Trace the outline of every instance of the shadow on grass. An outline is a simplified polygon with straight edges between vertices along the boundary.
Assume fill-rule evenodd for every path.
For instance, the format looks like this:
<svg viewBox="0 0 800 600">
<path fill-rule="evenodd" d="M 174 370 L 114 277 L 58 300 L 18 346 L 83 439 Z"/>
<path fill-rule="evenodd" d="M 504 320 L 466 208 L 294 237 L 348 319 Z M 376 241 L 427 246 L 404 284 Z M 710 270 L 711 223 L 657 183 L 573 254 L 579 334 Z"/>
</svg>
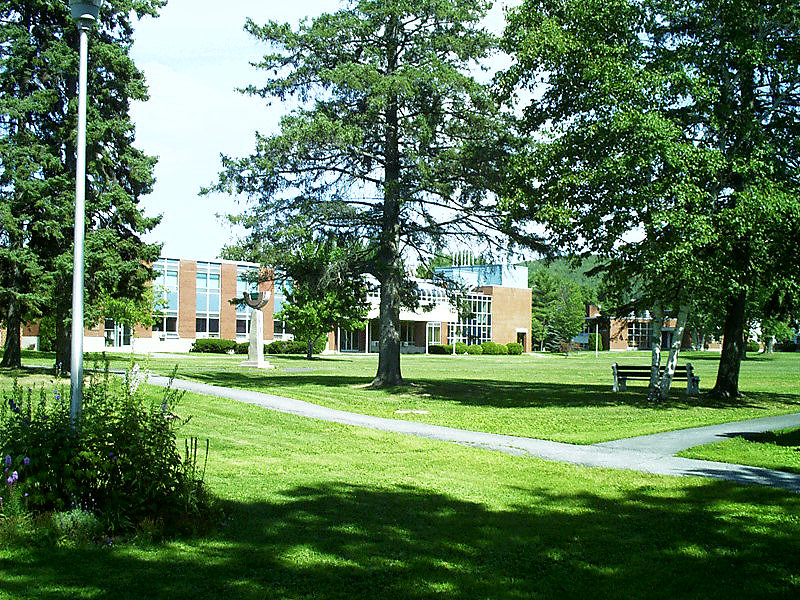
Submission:
<svg viewBox="0 0 800 600">
<path fill-rule="evenodd" d="M 794 598 L 800 591 L 796 559 L 800 552 L 800 528 L 796 520 L 778 517 L 800 512 L 800 496 L 712 481 L 703 486 L 691 485 L 664 496 L 647 486 L 606 497 L 587 492 L 569 496 L 545 489 L 509 490 L 521 500 L 503 511 L 415 487 L 376 487 L 330 483 L 285 490 L 277 502 L 229 503 L 230 524 L 211 539 L 158 547 L 107 549 L 35 549 L 19 551 L 0 565 L 6 575 L 0 581 L 7 598 L 49 600 L 80 597 L 98 600 L 161 599 L 179 600 L 348 599 L 431 599 L 646 598 L 763 599 Z"/>
<path fill-rule="evenodd" d="M 471 380 L 461 378 L 443 379 L 431 379 L 417 378 L 410 384 L 375 393 L 414 395 L 433 400 L 458 403 L 459 405 L 503 408 L 630 406 L 650 410 L 704 408 L 758 408 L 765 402 L 800 406 L 800 394 L 751 393 L 745 398 L 723 401 L 703 395 L 687 396 L 676 389 L 667 401 L 656 403 L 647 401 L 646 387 L 632 387 L 626 392 L 612 392 L 609 385 L 572 383 L 566 384 L 510 381 L 489 379 Z M 186 372 L 189 379 L 208 384 L 276 394 L 286 394 L 285 389 L 306 386 L 326 387 L 332 389 L 365 388 L 372 381 L 372 377 L 346 376 L 337 373 L 247 374 L 225 371 Z M 360 394 L 370 391 L 359 389 Z"/>
</svg>

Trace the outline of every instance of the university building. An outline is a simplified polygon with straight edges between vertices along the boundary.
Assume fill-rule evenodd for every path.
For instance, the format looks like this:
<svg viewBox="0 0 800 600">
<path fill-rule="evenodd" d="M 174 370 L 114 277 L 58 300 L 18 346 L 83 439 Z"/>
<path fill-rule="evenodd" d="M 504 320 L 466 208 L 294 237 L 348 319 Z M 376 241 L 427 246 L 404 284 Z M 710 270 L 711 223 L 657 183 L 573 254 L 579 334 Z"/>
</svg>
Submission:
<svg viewBox="0 0 800 600">
<path fill-rule="evenodd" d="M 86 352 L 114 351 L 143 353 L 162 352 L 188 352 L 197 339 L 214 338 L 248 341 L 251 308 L 230 302 L 252 291 L 270 292 L 269 302 L 262 310 L 264 317 L 264 342 L 293 338 L 290 324 L 274 319 L 286 299 L 283 284 L 265 280 L 256 286 L 249 281 L 261 269 L 257 264 L 222 260 L 204 261 L 162 258 L 152 266 L 156 275 L 153 283 L 159 314 L 152 327 L 128 326 L 109 319 L 84 332 L 84 348 Z M 406 353 L 427 353 L 431 345 L 450 343 L 454 340 L 470 344 L 492 341 L 499 343 L 520 342 L 526 352 L 531 350 L 530 327 L 531 290 L 527 286 L 527 268 L 503 265 L 477 265 L 436 269 L 441 275 L 459 282 L 468 291 L 464 293 L 461 314 L 449 300 L 444 289 L 429 282 L 417 281 L 420 305 L 416 311 L 402 311 L 400 317 L 401 352 Z M 380 298 L 378 290 L 369 294 L 370 307 L 363 330 L 350 331 L 338 328 L 328 336 L 326 352 L 377 352 L 379 335 L 378 316 Z M 38 324 L 28 324 L 23 329 L 22 348 L 38 348 Z"/>
<path fill-rule="evenodd" d="M 653 319 L 647 311 L 640 315 L 633 314 L 623 317 L 603 315 L 597 306 L 590 304 L 587 309 L 583 333 L 572 340 L 589 350 L 595 350 L 588 345 L 590 333 L 599 333 L 601 340 L 601 348 L 615 351 L 650 350 Z M 690 348 L 698 344 L 709 350 L 721 350 L 721 341 L 710 337 L 700 339 L 687 328 L 684 332 L 682 343 L 682 348 Z M 677 319 L 673 317 L 665 317 L 661 332 L 662 340 L 661 348 L 669 348 L 672 344 L 677 323 Z"/>
</svg>

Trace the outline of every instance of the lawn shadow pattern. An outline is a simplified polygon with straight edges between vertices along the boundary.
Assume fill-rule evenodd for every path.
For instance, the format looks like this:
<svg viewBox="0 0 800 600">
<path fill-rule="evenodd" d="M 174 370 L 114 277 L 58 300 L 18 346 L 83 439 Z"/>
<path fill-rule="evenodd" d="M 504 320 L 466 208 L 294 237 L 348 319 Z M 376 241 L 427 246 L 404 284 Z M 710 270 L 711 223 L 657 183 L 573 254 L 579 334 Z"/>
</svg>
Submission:
<svg viewBox="0 0 800 600">
<path fill-rule="evenodd" d="M 287 489 L 276 502 L 226 503 L 231 523 L 211 539 L 185 543 L 138 554 L 121 549 L 33 549 L 20 552 L 14 561 L 0 564 L 7 576 L 0 579 L 0 588 L 9 598 L 121 600 L 136 598 L 183 600 L 346 599 L 478 599 L 515 600 L 547 598 L 697 598 L 730 600 L 757 597 L 763 599 L 796 598 L 800 592 L 796 559 L 800 552 L 800 524 L 777 515 L 799 514 L 800 496 L 715 482 L 685 486 L 666 494 L 648 486 L 602 495 L 586 491 L 566 494 L 536 487 L 510 490 L 520 501 L 501 510 L 415 486 L 372 486 L 331 482 Z M 759 504 L 768 515 L 752 518 Z M 75 569 L 53 568 L 54 564 L 73 564 Z"/>
<path fill-rule="evenodd" d="M 760 408 L 762 400 L 786 404 L 789 409 L 795 406 L 800 410 L 800 394 L 749 393 L 747 398 L 720 400 L 706 395 L 688 396 L 675 390 L 668 400 L 657 403 L 648 401 L 645 387 L 633 388 L 625 392 L 612 392 L 610 384 L 524 382 L 492 379 L 438 378 L 419 378 L 386 391 L 391 394 L 406 394 L 469 406 L 503 408 L 590 407 L 627 406 L 649 410 L 703 408 Z M 347 376 L 333 372 L 248 374 L 219 370 L 194 371 L 184 370 L 180 375 L 202 383 L 281 395 L 285 395 L 287 388 L 299 386 L 327 387 L 331 389 L 365 387 L 372 381 L 372 377 Z"/>
</svg>

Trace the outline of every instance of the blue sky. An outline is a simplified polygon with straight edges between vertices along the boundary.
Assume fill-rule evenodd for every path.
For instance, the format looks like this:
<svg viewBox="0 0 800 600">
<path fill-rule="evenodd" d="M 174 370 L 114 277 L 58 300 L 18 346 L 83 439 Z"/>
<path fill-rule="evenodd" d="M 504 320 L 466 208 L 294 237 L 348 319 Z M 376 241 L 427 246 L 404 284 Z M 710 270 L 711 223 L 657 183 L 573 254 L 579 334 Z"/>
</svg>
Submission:
<svg viewBox="0 0 800 600">
<path fill-rule="evenodd" d="M 213 182 L 220 167 L 219 155 L 244 156 L 252 151 L 255 131 L 273 133 L 284 110 L 279 104 L 268 105 L 264 100 L 242 96 L 234 89 L 258 82 L 260 75 L 249 63 L 258 60 L 265 50 L 242 30 L 247 16 L 259 24 L 268 20 L 295 22 L 302 18 L 336 10 L 341 6 L 339 0 L 303 0 L 292 2 L 276 2 L 260 0 L 231 0 L 223 3 L 206 0 L 170 0 L 158 19 L 145 19 L 137 24 L 132 54 L 137 66 L 146 73 L 151 99 L 132 108 L 137 130 L 137 146 L 146 152 L 158 156 L 155 191 L 143 200 L 147 215 L 163 214 L 162 223 L 147 239 L 164 243 L 163 256 L 206 260 L 217 257 L 221 247 L 235 234 L 217 216 L 239 211 L 236 199 L 226 196 L 198 197 L 200 188 Z M 518 0 L 500 0 L 496 5 L 486 25 L 498 31 L 502 22 L 501 6 L 518 4 Z"/>
</svg>

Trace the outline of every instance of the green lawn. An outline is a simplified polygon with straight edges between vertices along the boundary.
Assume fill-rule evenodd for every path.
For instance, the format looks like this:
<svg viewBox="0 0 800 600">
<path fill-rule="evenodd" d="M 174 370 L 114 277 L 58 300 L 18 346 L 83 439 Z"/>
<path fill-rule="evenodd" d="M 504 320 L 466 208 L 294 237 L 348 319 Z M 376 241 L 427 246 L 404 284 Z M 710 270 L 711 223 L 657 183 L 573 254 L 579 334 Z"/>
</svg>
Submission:
<svg viewBox="0 0 800 600">
<path fill-rule="evenodd" d="M 220 399 L 187 394 L 178 412 L 194 417 L 182 433 L 210 438 L 212 451 L 207 481 L 225 506 L 228 521 L 213 536 L 154 545 L 133 543 L 107 548 L 0 548 L 0 597 L 4 600 L 136 600 L 401 599 L 703 598 L 707 599 L 796 598 L 800 592 L 800 494 L 704 479 L 682 479 L 564 465 L 410 437 L 309 420 Z"/>
<path fill-rule="evenodd" d="M 413 420 L 462 428 L 574 443 L 587 444 L 665 431 L 800 411 L 800 354 L 777 353 L 771 358 L 755 357 L 742 363 L 741 388 L 747 397 L 724 405 L 701 397 L 687 397 L 678 381 L 669 402 L 655 406 L 646 401 L 645 382 L 632 382 L 627 393 L 611 392 L 611 363 L 647 364 L 649 353 L 634 353 L 603 353 L 596 360 L 593 353 L 580 353 L 566 359 L 561 356 L 457 356 L 403 356 L 403 375 L 411 384 L 389 392 L 366 389 L 376 371 L 377 357 L 360 355 L 328 356 L 308 361 L 300 357 L 270 357 L 277 370 L 257 372 L 239 367 L 240 356 L 189 355 L 140 359 L 156 371 L 167 372 L 178 363 L 179 376 L 207 383 L 275 393 L 339 409 L 384 417 Z M 684 353 L 681 360 L 692 362 L 701 378 L 701 390 L 708 390 L 714 383 L 719 355 L 712 353 Z M 111 355 L 114 366 L 124 367 L 132 357 Z M 26 357 L 26 363 L 52 363 L 52 358 Z M 428 410 L 428 414 L 396 414 L 396 410 Z"/>
<path fill-rule="evenodd" d="M 800 429 L 789 429 L 780 431 L 749 435 L 745 438 L 738 437 L 727 440 L 693 448 L 681 452 L 679 456 L 699 459 L 742 464 L 786 471 L 800 473 Z"/>
</svg>

